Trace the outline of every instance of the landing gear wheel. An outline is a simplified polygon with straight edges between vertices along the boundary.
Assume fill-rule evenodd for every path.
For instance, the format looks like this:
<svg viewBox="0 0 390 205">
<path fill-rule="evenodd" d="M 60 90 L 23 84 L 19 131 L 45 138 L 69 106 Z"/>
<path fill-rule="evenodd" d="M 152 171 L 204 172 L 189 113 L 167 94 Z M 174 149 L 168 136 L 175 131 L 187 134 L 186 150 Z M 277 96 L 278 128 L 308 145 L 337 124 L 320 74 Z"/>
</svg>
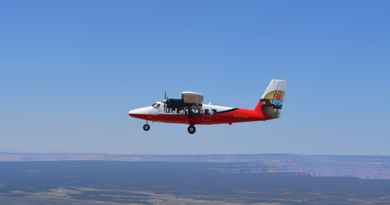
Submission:
<svg viewBox="0 0 390 205">
<path fill-rule="evenodd" d="M 150 126 L 149 124 L 145 124 L 144 126 L 143 124 L 143 130 L 145 131 L 149 131 L 151 127 Z"/>
<path fill-rule="evenodd" d="M 196 130 L 196 127 L 194 125 L 190 125 L 188 128 L 189 135 L 190 134 L 195 134 Z"/>
</svg>

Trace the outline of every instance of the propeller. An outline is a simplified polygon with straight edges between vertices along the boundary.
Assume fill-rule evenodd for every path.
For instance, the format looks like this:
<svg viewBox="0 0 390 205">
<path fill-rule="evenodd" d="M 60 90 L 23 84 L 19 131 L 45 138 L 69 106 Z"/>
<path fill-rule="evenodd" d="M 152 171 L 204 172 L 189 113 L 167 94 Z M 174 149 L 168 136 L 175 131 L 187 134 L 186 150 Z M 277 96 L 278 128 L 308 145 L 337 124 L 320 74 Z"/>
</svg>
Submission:
<svg viewBox="0 0 390 205">
<path fill-rule="evenodd" d="M 163 99 L 161 101 L 163 105 L 164 112 L 167 112 L 167 102 L 168 98 L 166 90 L 164 90 L 163 97 Z"/>
<path fill-rule="evenodd" d="M 167 102 L 168 96 L 166 91 L 164 91 L 164 94 L 162 102 Z"/>
</svg>

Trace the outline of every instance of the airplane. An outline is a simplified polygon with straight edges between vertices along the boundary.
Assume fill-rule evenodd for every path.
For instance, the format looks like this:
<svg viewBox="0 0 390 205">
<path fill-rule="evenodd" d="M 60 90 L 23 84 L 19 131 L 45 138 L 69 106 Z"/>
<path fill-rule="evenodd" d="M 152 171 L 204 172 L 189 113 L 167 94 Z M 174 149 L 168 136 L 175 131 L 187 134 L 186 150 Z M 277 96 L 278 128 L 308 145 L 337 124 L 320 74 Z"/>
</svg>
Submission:
<svg viewBox="0 0 390 205">
<path fill-rule="evenodd" d="M 190 91 L 182 92 L 181 98 L 168 98 L 166 94 L 163 100 L 156 102 L 151 106 L 130 110 L 128 114 L 130 117 L 144 120 L 147 122 L 143 126 L 143 131 L 149 131 L 151 128 L 148 121 L 168 123 L 188 124 L 188 134 L 195 134 L 196 130 L 196 125 L 203 125 L 226 124 L 232 125 L 234 123 L 261 121 L 273 120 L 279 118 L 283 107 L 283 101 L 286 91 L 286 81 L 273 79 L 269 84 L 254 109 L 246 109 L 208 104 L 203 104 L 203 95 L 199 93 Z"/>
</svg>

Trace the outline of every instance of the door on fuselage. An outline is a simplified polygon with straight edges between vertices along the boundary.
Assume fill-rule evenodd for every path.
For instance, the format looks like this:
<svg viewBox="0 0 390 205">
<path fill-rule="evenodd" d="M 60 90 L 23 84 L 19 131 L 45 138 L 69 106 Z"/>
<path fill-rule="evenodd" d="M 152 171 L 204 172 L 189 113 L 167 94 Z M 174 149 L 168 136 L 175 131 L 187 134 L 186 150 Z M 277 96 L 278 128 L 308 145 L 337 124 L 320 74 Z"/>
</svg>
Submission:
<svg viewBox="0 0 390 205">
<path fill-rule="evenodd" d="M 213 116 L 216 114 L 217 110 L 215 109 L 213 109 L 209 107 L 204 107 L 202 110 L 201 117 L 202 115 L 202 121 L 207 123 L 208 122 L 212 122 L 213 120 Z"/>
</svg>

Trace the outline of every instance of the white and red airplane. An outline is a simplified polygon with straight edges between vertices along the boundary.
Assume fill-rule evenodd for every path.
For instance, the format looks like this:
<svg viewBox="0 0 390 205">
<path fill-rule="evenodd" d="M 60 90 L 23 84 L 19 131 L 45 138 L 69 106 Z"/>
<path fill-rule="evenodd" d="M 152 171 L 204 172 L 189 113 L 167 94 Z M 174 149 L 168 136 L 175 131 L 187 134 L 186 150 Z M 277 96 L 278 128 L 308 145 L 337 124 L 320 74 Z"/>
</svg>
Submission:
<svg viewBox="0 0 390 205">
<path fill-rule="evenodd" d="M 147 121 L 142 128 L 146 131 L 150 130 L 149 120 L 158 122 L 188 124 L 188 132 L 193 135 L 196 131 L 195 125 L 230 124 L 243 122 L 264 121 L 280 118 L 280 113 L 283 107 L 283 101 L 286 91 L 286 81 L 282 80 L 272 80 L 254 109 L 244 109 L 208 104 L 203 104 L 203 97 L 201 94 L 194 92 L 183 92 L 181 98 L 169 98 L 165 97 L 162 101 L 158 101 L 151 106 L 136 109 L 129 111 L 128 116 L 145 120 Z"/>
</svg>

